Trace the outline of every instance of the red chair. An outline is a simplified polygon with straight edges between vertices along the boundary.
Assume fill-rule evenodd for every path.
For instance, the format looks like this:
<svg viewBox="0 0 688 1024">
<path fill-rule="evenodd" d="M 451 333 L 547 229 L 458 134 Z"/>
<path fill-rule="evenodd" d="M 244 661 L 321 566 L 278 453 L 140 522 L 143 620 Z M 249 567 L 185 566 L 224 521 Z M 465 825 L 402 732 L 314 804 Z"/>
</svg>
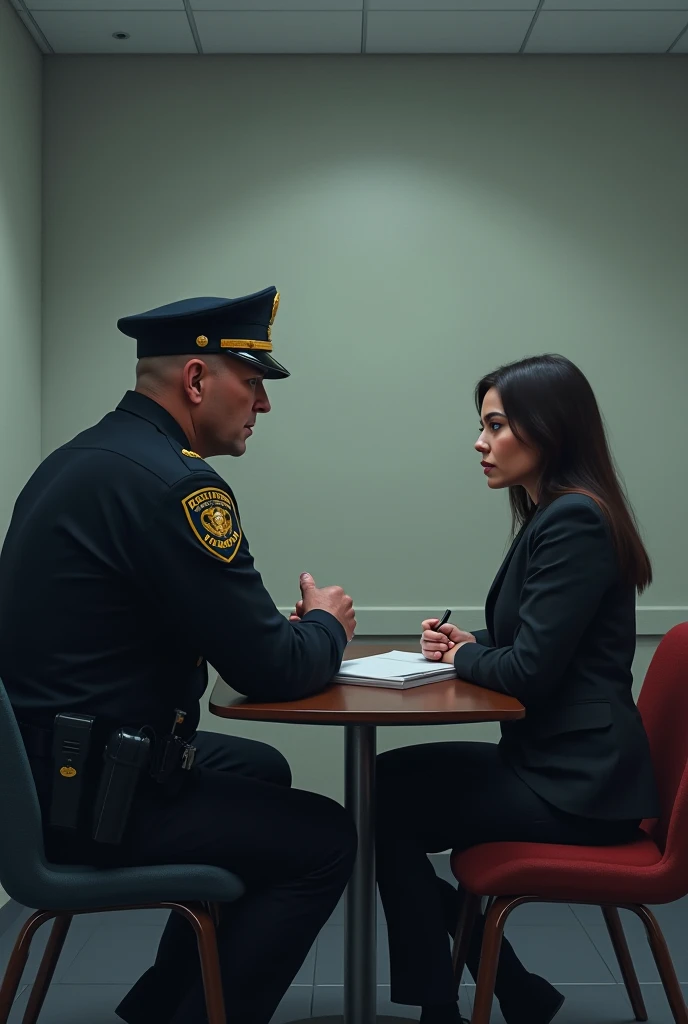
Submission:
<svg viewBox="0 0 688 1024">
<path fill-rule="evenodd" d="M 609 847 L 589 847 L 519 842 L 498 842 L 479 845 L 452 856 L 452 870 L 462 890 L 461 913 L 454 949 L 455 970 L 459 979 L 465 966 L 468 941 L 484 896 L 493 897 L 486 919 L 472 1020 L 472 1024 L 489 1024 L 500 947 L 506 919 L 517 906 L 529 902 L 556 902 L 596 904 L 601 907 L 636 1019 L 645 1022 L 648 1018 L 617 908 L 633 911 L 644 922 L 649 942 L 676 1024 L 688 1024 L 688 1012 L 663 934 L 647 903 L 669 903 L 688 894 L 688 622 L 671 629 L 659 644 L 646 675 L 638 705 L 647 731 L 660 796 L 661 812 L 659 819 L 643 823 L 644 834 L 631 844 Z"/>
</svg>

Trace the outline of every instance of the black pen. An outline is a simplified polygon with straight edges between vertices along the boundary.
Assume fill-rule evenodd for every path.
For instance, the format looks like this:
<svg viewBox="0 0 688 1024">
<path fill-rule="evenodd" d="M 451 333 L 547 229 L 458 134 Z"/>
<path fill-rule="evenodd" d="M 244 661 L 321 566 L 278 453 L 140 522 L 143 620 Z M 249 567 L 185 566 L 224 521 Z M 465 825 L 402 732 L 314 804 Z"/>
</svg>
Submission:
<svg viewBox="0 0 688 1024">
<path fill-rule="evenodd" d="M 433 627 L 433 631 L 438 632 L 441 626 L 447 623 L 451 615 L 451 610 L 447 609 L 435 627 Z"/>
</svg>

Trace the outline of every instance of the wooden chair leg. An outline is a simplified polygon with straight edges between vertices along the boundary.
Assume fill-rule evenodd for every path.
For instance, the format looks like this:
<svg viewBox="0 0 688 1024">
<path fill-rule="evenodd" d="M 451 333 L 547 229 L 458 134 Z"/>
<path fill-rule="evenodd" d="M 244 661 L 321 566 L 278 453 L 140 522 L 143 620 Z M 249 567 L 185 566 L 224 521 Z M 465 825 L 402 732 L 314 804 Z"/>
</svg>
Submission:
<svg viewBox="0 0 688 1024">
<path fill-rule="evenodd" d="M 688 1024 L 688 1013 L 679 982 L 677 978 L 669 950 L 658 922 L 652 913 L 645 905 L 628 905 L 627 909 L 632 910 L 644 923 L 652 953 L 676 1024 Z"/>
<path fill-rule="evenodd" d="M 49 912 L 37 911 L 25 922 L 15 943 L 0 989 L 0 1024 L 6 1024 L 25 968 L 32 940 L 38 928 L 47 921 L 52 919 L 55 915 Z"/>
<path fill-rule="evenodd" d="M 602 908 L 604 918 L 619 965 L 636 1021 L 647 1022 L 648 1017 L 642 994 L 617 908 L 608 906 Z"/>
<path fill-rule="evenodd" d="M 217 902 L 207 902 L 206 907 L 213 920 L 216 930 L 219 926 L 221 917 L 221 904 Z"/>
<path fill-rule="evenodd" d="M 208 1024 L 226 1024 L 227 1020 L 226 1015 L 220 966 L 217 946 L 215 926 L 211 915 L 202 905 L 178 904 L 166 904 L 181 914 L 190 922 L 196 934 L 206 1002 Z"/>
<path fill-rule="evenodd" d="M 455 938 L 453 946 L 452 956 L 454 975 L 457 985 L 460 985 L 466 962 L 470 942 L 476 921 L 481 909 L 481 897 L 466 890 L 462 887 L 460 891 L 459 913 Z"/>
<path fill-rule="evenodd" d="M 492 1005 L 494 998 L 494 989 L 504 928 L 508 915 L 521 903 L 530 901 L 529 897 L 514 897 L 504 896 L 495 899 L 488 912 L 485 923 L 478 976 L 471 1020 L 472 1024 L 489 1024 Z"/>
<path fill-rule="evenodd" d="M 27 1006 L 23 1017 L 22 1024 L 36 1024 L 61 953 L 73 918 L 71 914 L 63 913 L 56 916 L 44 954 L 34 983 L 32 987 Z"/>
</svg>

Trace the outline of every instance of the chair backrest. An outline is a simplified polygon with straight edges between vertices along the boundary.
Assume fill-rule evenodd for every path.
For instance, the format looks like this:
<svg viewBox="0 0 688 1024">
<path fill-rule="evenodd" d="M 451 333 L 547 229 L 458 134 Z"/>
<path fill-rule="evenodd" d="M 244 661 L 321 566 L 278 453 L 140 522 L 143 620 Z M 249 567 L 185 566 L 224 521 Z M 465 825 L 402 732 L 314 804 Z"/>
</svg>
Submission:
<svg viewBox="0 0 688 1024">
<path fill-rule="evenodd" d="M 22 738 L 4 686 L 0 683 L 0 819 L 2 823 L 2 837 L 0 841 L 0 883 L 9 895 L 23 904 L 39 877 L 45 873 L 46 865 L 40 808 L 33 778 Z"/>
<path fill-rule="evenodd" d="M 656 843 L 664 853 L 664 867 L 686 876 L 684 894 L 688 891 L 688 622 L 673 627 L 661 641 L 651 661 L 639 696 L 638 705 L 648 736 L 655 775 L 659 792 L 661 812 L 659 818 L 649 831 Z"/>
</svg>

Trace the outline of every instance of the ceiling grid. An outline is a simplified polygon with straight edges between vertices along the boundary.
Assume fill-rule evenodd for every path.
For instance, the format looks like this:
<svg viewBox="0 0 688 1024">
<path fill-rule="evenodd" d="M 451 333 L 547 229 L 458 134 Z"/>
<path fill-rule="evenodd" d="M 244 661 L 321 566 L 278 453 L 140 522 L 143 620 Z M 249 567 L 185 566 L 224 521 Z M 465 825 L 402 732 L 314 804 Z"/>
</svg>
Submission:
<svg viewBox="0 0 688 1024">
<path fill-rule="evenodd" d="M 276 54 L 463 54 L 688 54 L 688 0 L 10 0 L 45 53 L 158 54 L 173 53 Z"/>
</svg>

